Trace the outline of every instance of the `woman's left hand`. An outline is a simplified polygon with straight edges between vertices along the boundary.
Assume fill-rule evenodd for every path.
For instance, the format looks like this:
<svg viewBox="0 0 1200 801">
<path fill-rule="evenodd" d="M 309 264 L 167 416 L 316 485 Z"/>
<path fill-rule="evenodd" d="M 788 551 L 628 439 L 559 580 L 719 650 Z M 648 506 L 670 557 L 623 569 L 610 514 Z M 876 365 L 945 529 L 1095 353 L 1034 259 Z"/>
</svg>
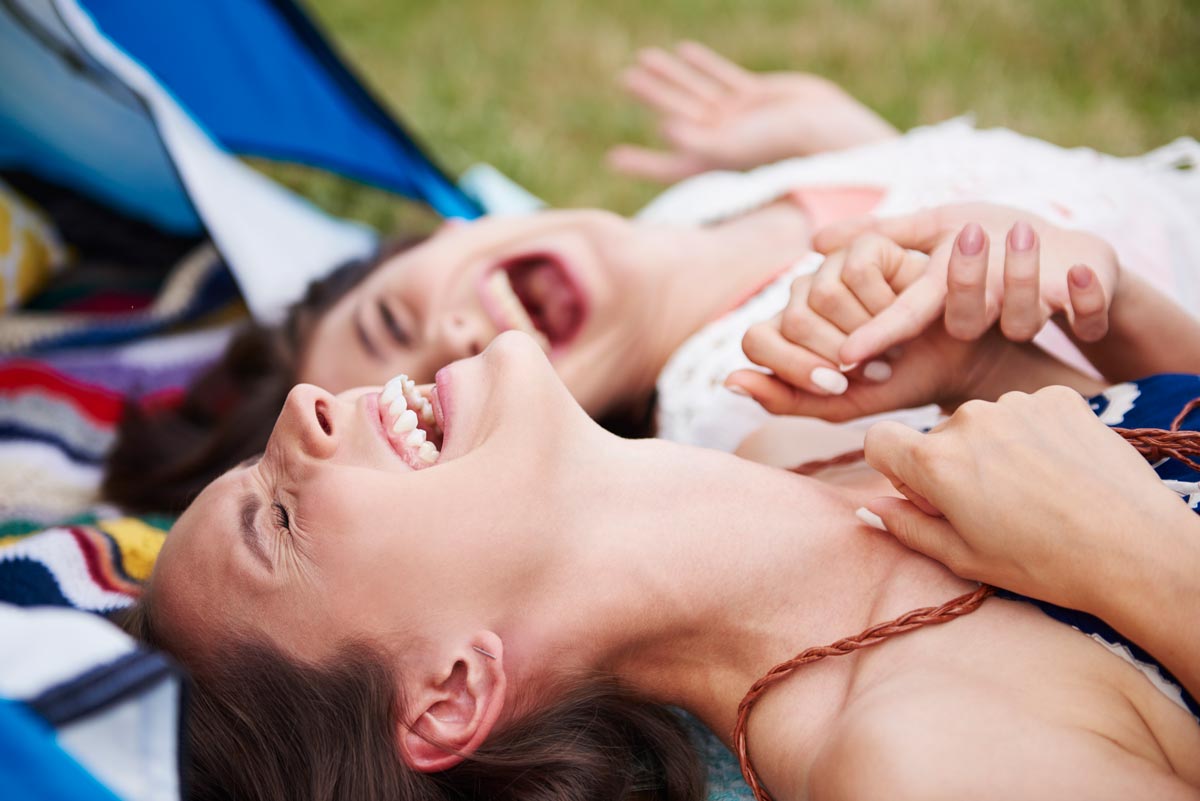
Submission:
<svg viewBox="0 0 1200 801">
<path fill-rule="evenodd" d="M 659 128 L 668 148 L 659 150 L 630 145 L 617 146 L 608 154 L 609 165 L 619 172 L 666 183 L 676 182 L 692 175 L 716 169 L 745 169 L 791 157 L 851 147 L 896 136 L 896 129 L 833 82 L 819 76 L 797 72 L 753 73 L 699 44 L 685 41 L 672 52 L 652 47 L 640 53 L 636 64 L 625 71 L 622 80 L 627 91 L 659 117 Z"/>
<path fill-rule="evenodd" d="M 1032 394 L 1008 393 L 994 403 L 974 401 L 965 404 L 949 419 L 925 435 L 895 422 L 880 422 L 867 431 L 865 459 L 909 499 L 879 498 L 866 505 L 901 543 L 940 562 L 959 575 L 1072 608 L 1094 611 L 1105 606 L 1102 596 L 1153 570 L 1138 568 L 1171 556 L 1180 535 L 1196 525 L 1195 516 L 1159 479 L 1149 465 L 1122 437 L 1098 420 L 1081 395 L 1064 387 L 1048 387 Z"/>
</svg>

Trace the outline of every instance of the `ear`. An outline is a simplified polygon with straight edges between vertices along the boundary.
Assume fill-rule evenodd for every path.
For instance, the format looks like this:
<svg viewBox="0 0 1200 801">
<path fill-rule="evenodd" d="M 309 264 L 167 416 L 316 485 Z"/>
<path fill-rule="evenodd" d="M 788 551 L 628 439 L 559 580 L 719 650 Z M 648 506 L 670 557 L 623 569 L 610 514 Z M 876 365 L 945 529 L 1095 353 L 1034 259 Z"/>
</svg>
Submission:
<svg viewBox="0 0 1200 801">
<path fill-rule="evenodd" d="M 436 671 L 417 683 L 407 681 L 405 694 L 412 715 L 410 724 L 400 723 L 397 733 L 398 745 L 404 761 L 418 772 L 438 772 L 456 765 L 482 745 L 491 733 L 504 707 L 506 692 L 506 676 L 503 659 L 503 643 L 493 632 L 481 632 L 454 645 L 441 659 Z"/>
</svg>

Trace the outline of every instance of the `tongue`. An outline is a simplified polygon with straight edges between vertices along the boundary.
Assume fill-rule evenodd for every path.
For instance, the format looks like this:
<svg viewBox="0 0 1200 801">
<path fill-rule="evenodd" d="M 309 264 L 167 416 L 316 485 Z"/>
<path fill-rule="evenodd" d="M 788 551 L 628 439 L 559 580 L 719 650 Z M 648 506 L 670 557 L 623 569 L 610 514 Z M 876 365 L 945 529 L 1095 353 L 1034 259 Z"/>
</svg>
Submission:
<svg viewBox="0 0 1200 801">
<path fill-rule="evenodd" d="M 529 314 L 535 326 L 554 343 L 562 342 L 574 333 L 582 313 L 574 293 L 555 266 L 546 260 L 536 260 L 517 265 L 510 270 L 510 278 L 514 291 Z"/>
</svg>

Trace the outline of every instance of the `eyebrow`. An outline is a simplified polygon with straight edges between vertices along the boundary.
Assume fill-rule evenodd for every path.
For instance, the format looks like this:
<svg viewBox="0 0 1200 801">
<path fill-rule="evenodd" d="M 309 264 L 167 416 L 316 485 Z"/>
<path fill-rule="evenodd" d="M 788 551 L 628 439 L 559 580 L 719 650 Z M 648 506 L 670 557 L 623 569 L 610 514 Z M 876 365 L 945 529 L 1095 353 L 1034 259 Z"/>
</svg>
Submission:
<svg viewBox="0 0 1200 801">
<path fill-rule="evenodd" d="M 380 359 L 379 353 L 368 337 L 361 321 L 361 314 L 362 306 L 359 305 L 352 316 L 355 330 L 358 339 L 361 345 L 368 354 L 376 360 Z"/>
<path fill-rule="evenodd" d="M 255 525 L 255 521 L 262 504 L 256 495 L 247 492 L 242 498 L 240 506 L 240 530 L 243 541 L 249 550 L 269 569 L 273 569 L 269 558 L 264 548 L 262 535 Z"/>
</svg>

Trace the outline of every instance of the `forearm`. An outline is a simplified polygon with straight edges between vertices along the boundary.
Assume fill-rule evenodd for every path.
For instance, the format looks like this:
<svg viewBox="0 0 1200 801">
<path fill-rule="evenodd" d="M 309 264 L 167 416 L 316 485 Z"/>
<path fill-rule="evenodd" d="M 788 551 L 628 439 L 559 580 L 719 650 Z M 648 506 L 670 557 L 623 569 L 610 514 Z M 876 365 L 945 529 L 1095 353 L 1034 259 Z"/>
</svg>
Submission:
<svg viewBox="0 0 1200 801">
<path fill-rule="evenodd" d="M 1086 596 L 1086 611 L 1099 617 L 1150 653 L 1195 697 L 1200 697 L 1200 517 L 1178 502 L 1179 509 L 1159 519 L 1141 540 L 1132 542 L 1124 558 L 1108 561 L 1113 568 L 1110 575 L 1094 577 L 1094 592 Z"/>
<path fill-rule="evenodd" d="M 1200 321 L 1139 277 L 1126 272 L 1122 274 L 1119 288 L 1111 306 L 1109 332 L 1103 339 L 1093 343 L 1083 342 L 1072 335 L 1068 326 L 1061 325 L 1082 352 L 1110 383 L 1117 383 L 1160 373 L 1200 373 Z"/>
</svg>

